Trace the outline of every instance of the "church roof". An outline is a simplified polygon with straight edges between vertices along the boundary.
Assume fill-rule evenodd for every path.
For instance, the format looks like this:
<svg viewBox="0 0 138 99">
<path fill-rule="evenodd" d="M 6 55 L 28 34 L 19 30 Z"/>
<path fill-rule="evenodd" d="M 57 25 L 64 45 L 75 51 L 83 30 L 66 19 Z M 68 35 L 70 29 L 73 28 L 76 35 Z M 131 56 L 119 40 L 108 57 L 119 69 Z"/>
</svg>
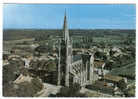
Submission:
<svg viewBox="0 0 138 99">
<path fill-rule="evenodd" d="M 80 60 L 81 60 L 82 56 L 81 58 L 81 55 L 74 55 L 73 58 L 73 62 Z"/>
</svg>

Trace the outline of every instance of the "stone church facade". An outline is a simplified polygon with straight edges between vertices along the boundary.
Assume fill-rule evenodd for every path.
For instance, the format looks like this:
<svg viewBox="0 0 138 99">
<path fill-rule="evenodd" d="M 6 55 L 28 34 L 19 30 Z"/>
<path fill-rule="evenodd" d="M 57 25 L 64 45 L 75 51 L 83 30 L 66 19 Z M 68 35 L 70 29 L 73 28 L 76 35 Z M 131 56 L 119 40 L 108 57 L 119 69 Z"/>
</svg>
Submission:
<svg viewBox="0 0 138 99">
<path fill-rule="evenodd" d="M 79 55 L 73 55 L 72 52 L 72 41 L 69 35 L 69 31 L 67 25 L 67 21 L 66 12 L 64 17 L 63 32 L 63 39 L 62 37 L 59 41 L 59 54 L 57 70 L 58 75 L 56 76 L 58 76 L 57 83 L 59 85 L 67 86 L 68 87 L 74 84 L 75 83 L 77 83 L 81 85 L 82 86 L 84 86 L 88 84 L 91 84 L 93 80 L 94 61 L 94 54 L 90 53 L 85 53 L 85 52 Z"/>
</svg>

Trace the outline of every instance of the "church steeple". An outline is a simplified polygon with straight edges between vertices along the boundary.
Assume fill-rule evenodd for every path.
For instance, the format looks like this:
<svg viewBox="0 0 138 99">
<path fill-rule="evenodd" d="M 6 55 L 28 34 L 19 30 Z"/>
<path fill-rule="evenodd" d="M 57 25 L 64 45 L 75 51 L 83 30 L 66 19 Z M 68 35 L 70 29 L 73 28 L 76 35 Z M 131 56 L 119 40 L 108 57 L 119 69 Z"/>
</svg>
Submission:
<svg viewBox="0 0 138 99">
<path fill-rule="evenodd" d="M 59 84 L 66 86 L 70 87 L 68 86 L 70 85 L 69 82 L 69 78 L 70 68 L 72 61 L 72 46 L 69 36 L 69 31 L 67 25 L 67 20 L 66 13 L 65 11 L 64 22 L 63 27 L 63 31 L 64 39 L 62 39 L 60 45 L 59 54 L 60 58 L 59 58 L 58 73 L 58 85 L 61 85 Z"/>
<path fill-rule="evenodd" d="M 65 10 L 64 20 L 63 29 L 63 33 L 65 42 L 66 42 L 70 40 L 69 37 L 69 32 L 67 24 L 67 19 L 66 12 Z"/>
</svg>

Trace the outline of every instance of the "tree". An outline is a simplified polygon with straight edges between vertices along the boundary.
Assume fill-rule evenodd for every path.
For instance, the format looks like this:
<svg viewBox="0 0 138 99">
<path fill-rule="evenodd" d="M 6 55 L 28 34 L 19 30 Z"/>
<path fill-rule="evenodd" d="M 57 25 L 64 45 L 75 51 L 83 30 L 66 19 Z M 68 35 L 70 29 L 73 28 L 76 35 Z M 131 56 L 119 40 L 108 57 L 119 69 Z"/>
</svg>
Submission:
<svg viewBox="0 0 138 99">
<path fill-rule="evenodd" d="M 51 46 L 41 45 L 35 48 L 35 52 L 38 52 L 38 56 L 40 56 L 40 53 L 51 52 L 52 51 L 52 47 Z"/>
<path fill-rule="evenodd" d="M 125 83 L 124 79 L 123 79 L 119 81 L 118 86 L 123 92 L 127 87 L 126 83 Z"/>
<path fill-rule="evenodd" d="M 10 60 L 10 62 L 9 60 L 10 64 L 4 66 L 3 69 L 3 82 L 4 84 L 7 83 L 14 81 L 20 74 L 22 69 L 24 66 L 24 65 L 23 61 L 19 60 Z"/>
<path fill-rule="evenodd" d="M 12 96 L 17 97 L 32 97 L 36 95 L 36 93 L 40 91 L 41 89 L 42 91 L 43 86 L 42 82 L 37 78 L 34 78 L 30 81 L 32 82 L 25 81 L 18 84 L 12 84 L 14 83 L 4 85 L 3 90 L 4 94 L 3 92 L 3 95 L 8 97 Z"/>
<path fill-rule="evenodd" d="M 125 38 L 124 43 L 124 44 L 129 45 L 133 43 L 133 37 L 132 39 L 131 35 L 129 35 Z"/>
<path fill-rule="evenodd" d="M 85 94 L 83 94 L 79 92 L 81 88 L 79 84 L 76 83 L 74 84 L 73 85 L 69 87 L 65 87 L 61 88 L 59 94 L 58 92 L 56 96 L 59 97 L 85 97 Z"/>
</svg>

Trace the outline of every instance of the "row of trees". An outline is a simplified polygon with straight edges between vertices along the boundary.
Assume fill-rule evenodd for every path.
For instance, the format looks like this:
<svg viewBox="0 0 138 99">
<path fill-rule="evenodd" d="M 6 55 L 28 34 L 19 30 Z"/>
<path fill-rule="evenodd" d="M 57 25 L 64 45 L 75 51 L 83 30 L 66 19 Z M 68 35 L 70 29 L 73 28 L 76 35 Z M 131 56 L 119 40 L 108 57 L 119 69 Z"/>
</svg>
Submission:
<svg viewBox="0 0 138 99">
<path fill-rule="evenodd" d="M 92 46 L 93 41 L 93 37 L 91 36 L 84 36 L 82 37 L 78 39 L 77 39 L 76 43 L 74 40 L 73 44 L 73 48 L 90 48 L 91 44 Z M 76 39 L 75 38 L 75 40 L 76 40 Z"/>
</svg>

